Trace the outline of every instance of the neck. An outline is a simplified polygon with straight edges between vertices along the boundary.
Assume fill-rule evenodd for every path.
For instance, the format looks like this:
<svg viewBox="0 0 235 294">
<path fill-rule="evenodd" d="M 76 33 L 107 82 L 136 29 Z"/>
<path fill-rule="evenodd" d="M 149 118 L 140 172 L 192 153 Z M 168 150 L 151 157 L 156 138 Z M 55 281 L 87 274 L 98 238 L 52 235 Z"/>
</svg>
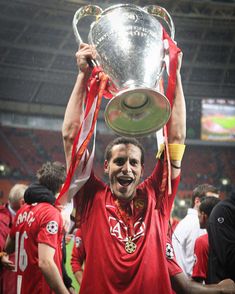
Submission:
<svg viewBox="0 0 235 294">
<path fill-rule="evenodd" d="M 132 199 L 127 199 L 117 198 L 117 199 L 121 206 L 125 207 L 127 205 L 131 203 Z"/>
<path fill-rule="evenodd" d="M 127 198 L 125 197 L 119 197 L 115 195 L 114 195 L 117 200 L 118 198 L 118 201 L 122 204 L 130 203 L 133 199 L 135 195 L 131 195 L 131 196 Z"/>
<path fill-rule="evenodd" d="M 192 208 L 198 211 L 199 210 L 199 206 L 197 205 L 196 205 Z"/>
<path fill-rule="evenodd" d="M 126 197 L 121 197 L 114 194 L 112 187 L 110 187 L 110 189 L 114 197 L 120 201 L 118 202 L 124 203 L 122 204 L 126 203 L 130 203 L 132 201 L 136 194 L 136 192 L 131 195 L 132 196 Z"/>
</svg>

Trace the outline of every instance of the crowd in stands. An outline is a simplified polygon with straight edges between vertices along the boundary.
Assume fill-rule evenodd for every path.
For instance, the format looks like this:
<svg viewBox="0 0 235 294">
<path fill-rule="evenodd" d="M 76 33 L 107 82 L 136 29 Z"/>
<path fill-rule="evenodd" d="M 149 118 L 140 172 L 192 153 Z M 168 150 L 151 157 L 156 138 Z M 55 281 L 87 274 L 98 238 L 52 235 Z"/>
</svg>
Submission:
<svg viewBox="0 0 235 294">
<path fill-rule="evenodd" d="M 65 162 L 61 133 L 53 131 L 32 129 L 1 127 L 2 141 L 0 148 L 0 165 L 4 166 L 4 170 L 0 168 L 0 181 L 3 181 L 1 186 L 2 194 L 9 190 L 10 184 L 6 184 L 6 181 L 19 180 L 30 181 L 35 173 L 42 163 L 48 160 L 55 161 Z M 206 182 L 221 187 L 221 179 L 225 178 L 229 181 L 235 178 L 235 160 L 233 147 L 211 146 L 201 146 L 187 145 L 182 171 L 182 177 L 179 191 L 179 195 L 186 198 L 190 196 L 190 192 L 195 185 Z M 113 136 L 101 134 L 98 130 L 97 134 L 96 153 L 96 160 L 94 163 L 94 168 L 97 174 L 103 177 L 103 160 L 105 147 Z M 144 175 L 149 175 L 155 163 L 152 159 L 156 153 L 157 148 L 157 144 L 155 136 L 151 136 L 140 140 L 144 146 L 146 161 Z"/>
</svg>

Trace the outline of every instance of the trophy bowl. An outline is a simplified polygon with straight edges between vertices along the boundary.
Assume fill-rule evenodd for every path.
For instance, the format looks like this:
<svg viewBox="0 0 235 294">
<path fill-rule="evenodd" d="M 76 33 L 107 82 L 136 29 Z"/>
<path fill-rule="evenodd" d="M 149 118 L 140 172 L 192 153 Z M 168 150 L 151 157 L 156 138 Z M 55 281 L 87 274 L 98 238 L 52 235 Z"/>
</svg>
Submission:
<svg viewBox="0 0 235 294">
<path fill-rule="evenodd" d="M 143 8 L 130 4 L 119 4 L 110 7 L 104 11 L 97 6 L 89 5 L 82 8 L 76 12 L 73 23 L 74 31 L 78 42 L 82 42 L 80 36 L 77 30 L 77 24 L 80 19 L 87 15 L 91 15 L 96 16 L 96 20 L 91 24 L 88 39 L 89 44 L 95 45 L 98 54 L 97 61 L 114 85 L 117 91 L 107 105 L 104 114 L 106 123 L 113 131 L 121 135 L 130 136 L 144 136 L 156 131 L 163 127 L 167 122 L 171 114 L 170 104 L 166 96 L 159 91 L 159 82 L 165 67 L 164 61 L 166 53 L 163 42 L 163 28 L 161 23 L 158 18 L 163 18 L 173 28 L 173 23 L 167 12 L 163 8 L 154 5 L 150 7 Z"/>
</svg>

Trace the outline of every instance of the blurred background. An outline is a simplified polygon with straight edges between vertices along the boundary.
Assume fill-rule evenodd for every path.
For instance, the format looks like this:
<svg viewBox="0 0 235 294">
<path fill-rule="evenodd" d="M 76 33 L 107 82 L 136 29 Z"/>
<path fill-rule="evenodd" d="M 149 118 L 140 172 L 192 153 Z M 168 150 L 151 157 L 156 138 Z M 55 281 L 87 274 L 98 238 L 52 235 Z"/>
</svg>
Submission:
<svg viewBox="0 0 235 294">
<path fill-rule="evenodd" d="M 12 185 L 17 182 L 29 183 L 34 180 L 36 171 L 46 160 L 57 160 L 65 163 L 61 133 L 61 129 L 64 112 L 77 75 L 75 56 L 77 46 L 72 28 L 73 15 L 80 7 L 89 4 L 95 4 L 104 9 L 120 2 L 116 1 L 56 0 L 0 0 L 0 166 L 0 202 L 5 202 Z M 230 185 L 235 185 L 235 43 L 235 1 L 197 0 L 192 1 L 184 0 L 148 1 L 124 1 L 120 3 L 132 3 L 142 7 L 149 4 L 157 4 L 167 9 L 174 21 L 176 30 L 175 40 L 184 53 L 182 72 L 182 76 L 187 108 L 187 145 L 182 168 L 182 178 L 176 203 L 176 212 L 180 217 L 189 203 L 192 189 L 197 185 L 203 183 L 210 183 L 220 188 L 223 196 Z M 105 145 L 116 135 L 104 124 L 103 111 L 107 101 L 103 101 L 98 123 L 95 169 L 99 176 L 103 177 L 103 156 Z M 145 176 L 150 173 L 155 163 L 154 159 L 157 149 L 156 137 L 154 134 L 141 140 L 146 148 Z M 85 21 L 78 25 L 85 42 L 89 31 L 89 24 Z"/>
</svg>

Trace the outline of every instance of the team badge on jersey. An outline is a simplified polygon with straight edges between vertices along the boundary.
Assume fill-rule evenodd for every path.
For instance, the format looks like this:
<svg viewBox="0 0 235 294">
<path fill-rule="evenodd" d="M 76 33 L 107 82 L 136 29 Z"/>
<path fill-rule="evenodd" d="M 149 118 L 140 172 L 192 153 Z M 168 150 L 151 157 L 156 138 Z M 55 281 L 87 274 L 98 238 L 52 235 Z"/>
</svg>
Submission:
<svg viewBox="0 0 235 294">
<path fill-rule="evenodd" d="M 55 221 L 52 221 L 48 222 L 48 223 L 46 227 L 47 232 L 51 234 L 56 234 L 58 231 L 58 223 Z"/>
<path fill-rule="evenodd" d="M 194 259 L 194 266 L 197 262 L 197 255 L 195 254 L 193 255 Z"/>
<path fill-rule="evenodd" d="M 76 236 L 75 239 L 75 244 L 76 248 L 79 248 L 80 247 L 82 243 L 82 239 L 80 237 Z"/>
<path fill-rule="evenodd" d="M 173 259 L 174 257 L 174 251 L 172 245 L 170 243 L 166 243 L 166 257 L 169 259 Z"/>
</svg>

